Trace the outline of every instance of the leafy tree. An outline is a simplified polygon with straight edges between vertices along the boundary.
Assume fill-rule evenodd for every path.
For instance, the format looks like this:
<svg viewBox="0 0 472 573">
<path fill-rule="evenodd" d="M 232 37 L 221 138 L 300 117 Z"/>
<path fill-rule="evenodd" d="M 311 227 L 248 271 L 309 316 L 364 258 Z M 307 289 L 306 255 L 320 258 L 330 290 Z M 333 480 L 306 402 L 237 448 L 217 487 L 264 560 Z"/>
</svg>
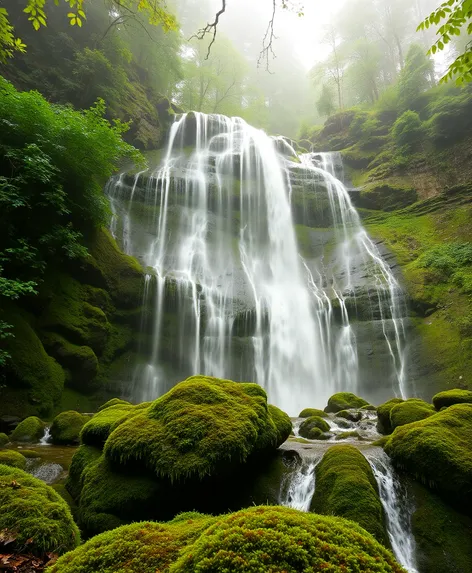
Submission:
<svg viewBox="0 0 472 573">
<path fill-rule="evenodd" d="M 439 26 L 437 33 L 439 37 L 430 49 L 428 53 L 433 54 L 443 50 L 452 41 L 455 36 L 459 36 L 465 31 L 466 35 L 470 38 L 472 31 L 472 0 L 448 0 L 443 3 L 418 25 L 418 30 L 422 30 L 427 29 L 433 26 Z M 459 54 L 451 64 L 441 81 L 445 82 L 455 78 L 458 85 L 472 81 L 472 40 L 469 39 L 464 48 L 463 52 Z"/>
<path fill-rule="evenodd" d="M 418 114 L 415 111 L 407 110 L 397 119 L 392 128 L 392 133 L 395 143 L 400 149 L 409 150 L 414 148 L 416 144 L 420 141 L 424 134 L 423 126 Z"/>
<path fill-rule="evenodd" d="M 399 104 L 401 109 L 411 109 L 411 104 L 417 99 L 420 94 L 424 92 L 432 86 L 432 81 L 434 69 L 433 62 L 424 52 L 423 47 L 417 44 L 412 44 L 409 48 L 406 58 L 404 67 L 400 75 L 398 83 L 399 97 Z"/>
<path fill-rule="evenodd" d="M 335 109 L 334 100 L 334 96 L 333 91 L 327 84 L 323 84 L 320 96 L 316 104 L 317 109 L 321 116 L 327 117 L 334 113 Z"/>
</svg>

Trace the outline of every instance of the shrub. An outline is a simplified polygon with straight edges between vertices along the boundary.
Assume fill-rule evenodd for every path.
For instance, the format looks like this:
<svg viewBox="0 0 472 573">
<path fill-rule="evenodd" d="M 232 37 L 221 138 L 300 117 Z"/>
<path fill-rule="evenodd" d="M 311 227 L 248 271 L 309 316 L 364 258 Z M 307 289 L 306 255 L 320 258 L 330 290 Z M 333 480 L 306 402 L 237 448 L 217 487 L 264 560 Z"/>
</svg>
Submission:
<svg viewBox="0 0 472 573">
<path fill-rule="evenodd" d="M 387 544 L 387 535 L 385 530 L 383 509 L 379 496 L 376 481 L 369 463 L 358 449 L 350 445 L 337 445 L 330 448 L 325 454 L 316 468 L 316 487 L 311 506 L 312 510 L 325 515 L 334 515 L 351 519 L 359 524 L 376 537 L 377 541 Z"/>
<path fill-rule="evenodd" d="M 75 411 L 67 411 L 61 413 L 57 416 L 54 419 L 51 426 L 51 432 L 52 442 L 55 444 L 74 444 L 79 442 L 80 431 L 89 418 Z"/>
<path fill-rule="evenodd" d="M 11 441 L 18 442 L 36 442 L 40 440 L 44 434 L 44 429 L 45 425 L 38 417 L 32 416 L 22 421 L 13 431 L 10 437 Z"/>
<path fill-rule="evenodd" d="M 435 395 L 432 400 L 435 408 L 439 410 L 444 407 L 448 407 L 455 404 L 468 403 L 472 403 L 472 391 L 469 390 L 457 389 L 446 390 Z"/>
<path fill-rule="evenodd" d="M 411 149 L 424 137 L 425 133 L 420 117 L 415 111 L 406 111 L 394 122 L 392 129 L 392 134 L 395 144 L 400 148 L 404 148 Z"/>
<path fill-rule="evenodd" d="M 61 554 L 74 548 L 80 543 L 79 531 L 72 518 L 70 510 L 67 504 L 50 486 L 18 469 L 0 465 L 0 506 L 2 510 L 0 514 L 0 530 L 14 537 L 13 543 L 8 546 L 10 551 L 22 551 L 26 545 L 29 552 L 38 555 L 42 555 L 48 552 L 53 552 Z"/>
</svg>

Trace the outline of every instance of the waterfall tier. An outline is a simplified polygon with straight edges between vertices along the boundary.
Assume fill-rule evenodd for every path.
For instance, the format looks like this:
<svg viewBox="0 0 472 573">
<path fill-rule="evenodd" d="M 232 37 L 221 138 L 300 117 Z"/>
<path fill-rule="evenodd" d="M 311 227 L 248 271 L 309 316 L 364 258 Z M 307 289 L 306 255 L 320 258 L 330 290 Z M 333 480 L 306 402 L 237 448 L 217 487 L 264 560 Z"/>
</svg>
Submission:
<svg viewBox="0 0 472 573">
<path fill-rule="evenodd" d="M 408 394 L 405 358 L 406 310 L 399 282 L 364 228 L 342 181 L 342 166 L 339 154 L 319 153 L 299 156 L 283 138 L 272 138 L 238 118 L 193 113 L 179 116 L 171 127 L 168 144 L 157 167 L 134 175 L 122 174 L 112 179 L 106 187 L 113 211 L 112 231 L 126 252 L 135 256 L 149 269 L 143 300 L 139 353 L 129 362 L 137 362 L 130 379 L 134 399 L 151 399 L 165 392 L 177 381 L 196 373 L 258 383 L 267 390 L 270 401 L 294 415 L 304 407 L 324 406 L 329 396 L 338 391 L 358 392 L 373 402 Z"/>
</svg>

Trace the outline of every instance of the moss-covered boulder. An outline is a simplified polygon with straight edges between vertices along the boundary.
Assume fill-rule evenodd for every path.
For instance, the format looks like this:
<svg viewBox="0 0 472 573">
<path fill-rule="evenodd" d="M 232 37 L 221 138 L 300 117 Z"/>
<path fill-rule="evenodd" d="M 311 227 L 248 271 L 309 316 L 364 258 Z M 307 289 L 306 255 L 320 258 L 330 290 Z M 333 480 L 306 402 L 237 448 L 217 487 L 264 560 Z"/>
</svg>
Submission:
<svg viewBox="0 0 472 573">
<path fill-rule="evenodd" d="M 323 418 L 324 418 L 328 417 L 327 413 L 322 410 L 313 408 L 307 408 L 303 410 L 302 410 L 299 415 L 300 418 L 308 418 L 313 416 L 317 416 Z"/>
<path fill-rule="evenodd" d="M 393 406 L 390 412 L 390 425 L 393 430 L 398 427 L 427 418 L 435 413 L 434 407 L 430 404 L 422 400 L 416 399 L 409 399 Z"/>
<path fill-rule="evenodd" d="M 270 415 L 276 427 L 277 435 L 277 443 L 281 444 L 286 441 L 291 434 L 293 429 L 291 420 L 287 414 L 277 407 L 273 405 L 269 404 L 268 409 Z"/>
<path fill-rule="evenodd" d="M 358 449 L 350 445 L 337 445 L 330 448 L 325 454 L 316 468 L 316 487 L 311 506 L 311 510 L 326 515 L 335 515 L 353 520 L 374 535 L 376 539 L 382 543 L 386 544 L 388 539 L 385 527 L 383 507 L 380 500 L 376 481 L 369 463 Z"/>
<path fill-rule="evenodd" d="M 0 447 L 3 447 L 10 442 L 10 440 L 6 433 L 0 433 Z"/>
<path fill-rule="evenodd" d="M 367 401 L 359 397 L 352 393 L 346 392 L 341 392 L 335 394 L 329 398 L 327 407 L 325 408 L 325 412 L 330 413 L 336 413 L 343 410 L 353 409 L 357 409 L 370 405 Z"/>
<path fill-rule="evenodd" d="M 300 426 L 299 431 L 300 436 L 309 439 L 318 439 L 322 433 L 330 431 L 330 426 L 326 420 L 318 416 L 312 416 L 304 420 Z"/>
<path fill-rule="evenodd" d="M 96 573 L 154 573 L 159 570 L 173 573 L 201 571 L 258 573 L 262 571 L 293 573 L 324 570 L 337 573 L 349 570 L 368 573 L 404 573 L 389 551 L 383 547 L 368 533 L 356 524 L 340 518 L 316 515 L 276 506 L 260 506 L 219 517 L 190 513 L 182 514 L 169 523 L 138 523 L 120 528 L 95 537 L 77 549 L 63 556 L 49 569 L 47 573 Z"/>
<path fill-rule="evenodd" d="M 11 441 L 16 442 L 37 442 L 43 437 L 45 429 L 45 425 L 38 417 L 32 416 L 22 421 L 13 431 L 10 437 Z"/>
<path fill-rule="evenodd" d="M 103 446 L 111 432 L 121 423 L 127 420 L 127 418 L 132 416 L 138 412 L 137 408 L 128 403 L 122 404 L 114 404 L 102 409 L 89 420 L 82 428 L 80 438 L 83 444 L 94 446 L 101 448 Z"/>
<path fill-rule="evenodd" d="M 81 445 L 74 454 L 69 469 L 69 473 L 66 485 L 67 490 L 75 500 L 78 500 L 83 487 L 84 475 L 85 470 L 95 464 L 102 455 L 101 449 L 87 445 Z"/>
<path fill-rule="evenodd" d="M 214 475 L 246 461 L 252 454 L 261 453 L 278 447 L 289 435 L 282 435 L 271 416 L 265 391 L 257 384 L 239 383 L 202 376 L 194 376 L 177 385 L 166 394 L 141 411 L 129 419 L 120 422 L 107 439 L 104 450 L 106 458 L 113 463 L 123 466 L 143 465 L 158 476 L 170 479 L 202 478 L 208 475 Z M 119 406 L 112 406 L 99 413 L 100 416 Z"/>
<path fill-rule="evenodd" d="M 112 398 L 102 405 L 97 409 L 97 413 L 111 406 L 122 405 L 129 406 L 132 404 L 131 403 L 125 400 L 118 398 Z"/>
<path fill-rule="evenodd" d="M 337 411 L 336 416 L 355 423 L 361 420 L 363 416 L 361 412 L 358 411 L 342 410 L 338 412 Z"/>
<path fill-rule="evenodd" d="M 390 413 L 393 407 L 403 402 L 404 400 L 400 398 L 394 398 L 377 407 L 377 415 L 378 417 L 377 428 L 380 433 L 386 434 L 390 434 L 393 430 L 390 420 Z"/>
<path fill-rule="evenodd" d="M 431 486 L 449 502 L 460 504 L 463 510 L 472 512 L 472 404 L 456 404 L 423 420 L 396 428 L 385 445 L 385 450 L 396 466 L 408 472 L 417 479 Z"/>
<path fill-rule="evenodd" d="M 26 467 L 26 457 L 20 453 L 14 450 L 2 450 L 0 453 L 0 464 L 3 464 L 7 466 L 18 468 L 24 470 Z"/>
<path fill-rule="evenodd" d="M 26 546 L 30 553 L 41 555 L 49 552 L 62 554 L 76 547 L 80 542 L 79 531 L 73 520 L 70 510 L 67 504 L 50 486 L 18 469 L 0 465 L 0 522 L 0 530 L 14 537 L 14 541 L 8 547 L 10 551 L 22 551 Z"/>
<path fill-rule="evenodd" d="M 52 443 L 57 444 L 72 445 L 78 443 L 80 434 L 82 428 L 89 419 L 90 418 L 75 411 L 67 411 L 59 414 L 53 420 L 50 431 Z"/>
<path fill-rule="evenodd" d="M 435 408 L 439 411 L 441 408 L 448 407 L 455 404 L 468 403 L 472 403 L 472 391 L 468 390 L 460 389 L 453 389 L 441 392 L 435 395 L 432 400 Z"/>
</svg>

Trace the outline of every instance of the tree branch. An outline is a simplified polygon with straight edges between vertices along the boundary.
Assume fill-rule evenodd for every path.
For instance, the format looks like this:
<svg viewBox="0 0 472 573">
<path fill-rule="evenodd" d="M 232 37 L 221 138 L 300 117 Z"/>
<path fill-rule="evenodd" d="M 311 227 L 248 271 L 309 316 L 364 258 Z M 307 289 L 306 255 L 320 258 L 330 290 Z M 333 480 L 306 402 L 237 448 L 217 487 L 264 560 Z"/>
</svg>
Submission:
<svg viewBox="0 0 472 573">
<path fill-rule="evenodd" d="M 222 0 L 222 6 L 220 10 L 216 13 L 215 18 L 213 22 L 209 23 L 195 34 L 189 38 L 189 41 L 194 38 L 200 40 L 204 39 L 206 35 L 212 32 L 212 38 L 208 47 L 207 54 L 205 58 L 207 60 L 210 55 L 211 49 L 216 39 L 217 31 L 217 27 L 219 23 L 220 18 L 226 10 L 226 0 Z"/>
<path fill-rule="evenodd" d="M 262 47 L 257 63 L 258 68 L 265 59 L 265 68 L 270 74 L 269 63 L 269 56 L 271 55 L 273 60 L 277 57 L 272 47 L 273 41 L 277 38 L 274 33 L 274 26 L 276 11 L 276 0 L 273 0 L 273 6 L 272 15 L 267 27 L 263 40 Z"/>
</svg>

